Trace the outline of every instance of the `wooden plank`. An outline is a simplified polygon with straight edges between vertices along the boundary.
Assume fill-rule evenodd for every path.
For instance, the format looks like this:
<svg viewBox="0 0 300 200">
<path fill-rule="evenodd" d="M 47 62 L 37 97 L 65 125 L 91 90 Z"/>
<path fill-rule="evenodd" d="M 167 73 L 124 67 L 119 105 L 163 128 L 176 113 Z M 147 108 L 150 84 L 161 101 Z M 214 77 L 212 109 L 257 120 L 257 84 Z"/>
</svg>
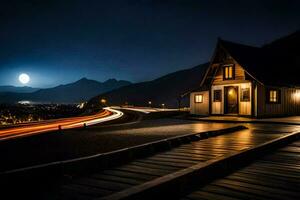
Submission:
<svg viewBox="0 0 300 200">
<path fill-rule="evenodd" d="M 163 166 L 169 166 L 176 167 L 185 168 L 191 166 L 190 164 L 182 163 L 177 163 L 165 161 L 161 161 L 148 159 L 146 160 L 141 161 L 139 162 L 148 163 L 155 164 Z"/>
<path fill-rule="evenodd" d="M 276 180 L 290 182 L 295 182 L 295 181 L 294 181 L 288 177 L 280 176 L 275 176 L 271 174 L 265 174 L 259 173 L 258 175 L 258 173 L 245 170 L 243 170 L 241 171 L 235 172 L 235 174 L 239 174 L 248 175 L 253 177 L 257 177 L 257 176 L 272 180 Z M 296 180 L 297 183 L 298 180 Z"/>
<path fill-rule="evenodd" d="M 188 196 L 192 199 L 200 199 L 217 200 L 239 200 L 236 198 L 230 197 L 222 195 L 216 193 L 212 193 L 205 191 L 199 191 L 195 192 Z"/>
<path fill-rule="evenodd" d="M 104 174 L 111 175 L 119 177 L 132 178 L 143 181 L 147 181 L 157 178 L 158 176 L 151 174 L 153 175 L 146 174 L 142 174 L 134 172 L 123 171 L 121 170 L 114 169 L 112 170 L 107 170 L 101 171 L 101 174 Z"/>
<path fill-rule="evenodd" d="M 96 179 L 110 181 L 122 183 L 133 185 L 135 185 L 143 183 L 144 181 L 139 180 L 132 178 L 128 178 L 115 176 L 111 175 L 101 174 L 95 174 L 91 175 L 91 177 Z"/>
<path fill-rule="evenodd" d="M 286 177 L 290 179 L 295 179 L 295 180 L 299 179 L 299 176 L 290 175 L 281 173 L 282 172 L 277 172 L 266 170 L 268 171 L 264 170 L 261 170 L 257 169 L 247 168 L 247 171 L 256 173 L 265 174 L 273 176 L 279 176 Z"/>
<path fill-rule="evenodd" d="M 119 167 L 116 169 L 120 170 L 125 171 L 142 174 L 158 176 L 162 176 L 170 173 L 170 171 L 169 170 L 155 169 L 146 168 L 137 166 L 127 165 L 125 166 Z"/>
<path fill-rule="evenodd" d="M 300 174 L 300 167 L 296 168 L 298 167 L 292 167 L 287 165 L 281 164 L 283 165 L 276 164 L 278 165 L 274 164 L 259 163 L 255 163 L 250 167 L 257 168 L 265 170 L 273 170 L 285 173 L 295 174 L 297 174 L 295 175 Z"/>
<path fill-rule="evenodd" d="M 180 147 L 176 149 L 173 150 L 176 151 L 177 149 L 180 150 L 178 149 L 183 150 L 188 150 L 188 151 L 192 150 L 196 151 L 197 150 L 199 152 L 212 152 L 216 150 L 225 151 L 226 151 L 226 150 L 219 148 L 215 147 L 217 146 L 211 145 L 202 145 L 198 147 L 189 146 L 191 147 Z"/>
<path fill-rule="evenodd" d="M 290 147 L 286 147 L 279 150 L 280 151 L 290 152 L 297 153 L 299 154 L 300 152 L 300 148 L 296 146 L 288 146 Z"/>
<path fill-rule="evenodd" d="M 95 187 L 107 190 L 113 191 L 117 191 L 125 189 L 130 187 L 132 185 L 123 183 L 118 183 L 110 181 L 101 180 L 90 178 L 82 178 L 77 180 L 76 181 L 75 179 L 73 183 L 94 187 Z"/>
<path fill-rule="evenodd" d="M 216 194 L 227 197 L 233 197 L 239 199 L 279 199 L 277 200 L 286 199 L 299 199 L 300 195 L 299 191 L 300 185 L 300 165 L 294 164 L 300 161 L 298 152 L 300 151 L 300 147 L 292 148 L 290 146 L 281 149 L 268 156 L 265 157 L 248 166 L 221 179 L 215 181 L 195 191 L 186 197 L 188 198 L 195 197 L 195 194 L 201 194 L 206 195 L 209 193 Z M 201 195 L 196 198 L 192 199 L 201 199 Z"/>
<path fill-rule="evenodd" d="M 242 187 L 238 185 L 227 184 L 223 184 L 214 182 L 210 185 L 218 186 L 230 189 L 236 191 L 238 191 L 242 193 L 248 193 L 246 194 L 256 195 L 258 197 L 263 198 L 270 199 L 283 200 L 280 198 L 278 198 L 278 195 L 276 195 L 264 192 L 260 190 L 250 188 Z"/>
<path fill-rule="evenodd" d="M 280 166 L 278 167 L 282 166 L 282 163 L 274 162 L 272 161 L 262 160 L 257 162 L 261 164 L 267 164 L 269 165 Z M 300 169 L 300 163 L 297 165 L 288 163 L 284 163 L 284 166 L 288 168 L 297 170 Z"/>
<path fill-rule="evenodd" d="M 253 192 L 261 194 L 263 196 L 267 194 L 271 197 L 275 196 L 275 197 L 279 196 L 283 197 L 282 196 L 286 197 L 295 198 L 295 193 L 281 189 L 277 188 L 275 189 L 271 187 L 267 187 L 262 185 L 258 185 L 249 183 L 243 182 L 240 180 L 232 180 L 225 178 L 226 179 L 221 179 L 214 182 L 214 184 L 221 185 L 231 185 L 240 188 L 246 188 L 243 190 L 249 190 L 249 192 L 253 191 Z"/>
<path fill-rule="evenodd" d="M 175 171 L 183 169 L 182 167 L 167 166 L 159 164 L 149 163 L 142 162 L 142 161 L 143 160 L 139 161 L 132 162 L 132 164 L 143 167 L 148 167 L 154 169 L 164 169 L 172 171 Z"/>
<path fill-rule="evenodd" d="M 233 197 L 239 199 L 248 199 L 265 200 L 270 200 L 267 198 L 261 197 L 254 194 L 250 194 L 243 192 L 237 191 L 229 188 L 225 188 L 221 186 L 211 185 L 207 186 L 209 187 L 204 187 L 200 190 L 202 191 L 206 191 L 207 192 L 219 194 L 223 196 L 228 196 Z"/>
<path fill-rule="evenodd" d="M 178 159 L 167 158 L 163 158 L 158 156 L 154 156 L 148 159 L 152 160 L 163 161 L 168 162 L 181 163 L 190 164 L 190 166 L 199 163 L 195 161 L 182 160 Z"/>
<path fill-rule="evenodd" d="M 203 151 L 194 150 L 190 149 L 191 150 L 187 149 L 176 149 L 176 151 L 172 151 L 172 153 L 180 153 L 195 154 L 200 156 L 203 155 L 201 156 L 213 157 L 221 155 L 225 155 L 223 154 L 229 152 L 230 151 L 220 150 L 215 149 L 208 151 L 209 150 Z"/>
<path fill-rule="evenodd" d="M 255 176 L 255 178 L 252 176 L 248 176 L 236 175 L 235 173 L 225 178 L 232 180 L 238 181 L 260 185 L 269 187 L 278 188 L 286 190 L 293 190 L 293 188 L 297 188 L 297 185 L 295 184 L 290 184 L 290 182 L 286 181 L 270 180 L 271 179 L 261 178 L 259 175 Z M 299 183 L 298 186 L 300 186 Z M 294 190 L 297 191 L 297 190 L 298 189 Z"/>
<path fill-rule="evenodd" d="M 173 152 L 169 152 L 169 153 L 160 154 L 163 155 L 174 156 L 189 157 L 196 158 L 200 161 L 205 161 L 216 157 L 221 155 L 209 156 L 194 154 L 182 153 L 176 152 L 178 153 Z"/>
<path fill-rule="evenodd" d="M 96 197 L 108 195 L 112 193 L 111 191 L 103 189 L 91 187 L 83 185 L 73 184 L 67 184 L 69 185 L 64 185 L 61 187 L 61 191 L 64 192 L 68 191 L 71 192 L 72 192 L 72 196 L 81 195 L 82 199 L 84 197 L 82 196 L 87 196 L 87 198 L 92 197 Z M 67 194 L 66 194 L 67 196 L 69 195 Z"/>
<path fill-rule="evenodd" d="M 159 158 L 166 158 L 177 159 L 181 161 L 181 162 L 184 161 L 190 161 L 198 163 L 198 162 L 202 162 L 206 159 L 200 158 L 202 159 L 195 157 L 191 156 L 193 155 L 187 156 L 173 155 L 169 155 L 163 154 L 165 155 L 160 154 L 154 157 Z"/>
</svg>

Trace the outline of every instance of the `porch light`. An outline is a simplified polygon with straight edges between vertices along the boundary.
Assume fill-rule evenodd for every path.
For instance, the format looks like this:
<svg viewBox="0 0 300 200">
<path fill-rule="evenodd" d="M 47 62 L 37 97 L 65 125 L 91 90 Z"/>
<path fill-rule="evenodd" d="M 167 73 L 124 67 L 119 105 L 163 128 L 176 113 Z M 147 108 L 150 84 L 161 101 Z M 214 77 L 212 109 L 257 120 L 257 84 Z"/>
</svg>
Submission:
<svg viewBox="0 0 300 200">
<path fill-rule="evenodd" d="M 231 97 L 234 93 L 234 90 L 232 89 L 231 88 L 228 92 L 228 93 Z"/>
<path fill-rule="evenodd" d="M 300 89 L 297 89 L 294 94 L 294 97 L 296 101 L 300 101 Z"/>
</svg>

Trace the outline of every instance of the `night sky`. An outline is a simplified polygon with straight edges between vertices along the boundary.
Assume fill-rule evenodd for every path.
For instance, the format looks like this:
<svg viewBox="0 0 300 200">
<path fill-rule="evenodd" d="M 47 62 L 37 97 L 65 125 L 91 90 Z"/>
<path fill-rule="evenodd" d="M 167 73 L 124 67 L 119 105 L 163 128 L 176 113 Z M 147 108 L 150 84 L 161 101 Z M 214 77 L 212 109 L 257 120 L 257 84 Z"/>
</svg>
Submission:
<svg viewBox="0 0 300 200">
<path fill-rule="evenodd" d="M 191 67 L 206 62 L 210 59 L 218 37 L 229 40 L 258 46 L 300 29 L 300 1 L 284 0 L 280 1 L 272 0 L 268 1 L 258 0 L 241 1 L 161 0 L 122 0 L 118 1 L 84 0 L 80 1 L 30 0 L 25 1 L 1 0 L 0 5 L 0 85 L 20 85 L 17 79 L 18 75 L 23 72 L 28 73 L 31 77 L 31 82 L 27 85 L 35 87 L 48 87 L 75 81 L 83 77 L 101 81 L 111 78 L 123 79 L 135 82 L 150 80 L 174 71 Z"/>
</svg>

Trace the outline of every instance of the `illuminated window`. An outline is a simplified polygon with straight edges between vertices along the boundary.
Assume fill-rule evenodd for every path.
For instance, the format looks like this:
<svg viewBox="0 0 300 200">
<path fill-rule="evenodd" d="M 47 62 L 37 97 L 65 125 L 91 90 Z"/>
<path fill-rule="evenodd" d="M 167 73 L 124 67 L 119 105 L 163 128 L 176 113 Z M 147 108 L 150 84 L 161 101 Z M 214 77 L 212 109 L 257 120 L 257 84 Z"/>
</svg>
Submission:
<svg viewBox="0 0 300 200">
<path fill-rule="evenodd" d="M 203 103 L 203 94 L 196 94 L 195 97 L 195 103 Z"/>
<path fill-rule="evenodd" d="M 214 102 L 221 102 L 222 100 L 222 95 L 221 97 L 222 91 L 220 90 L 214 90 L 214 94 L 213 99 Z"/>
<path fill-rule="evenodd" d="M 280 103 L 281 98 L 280 91 L 280 90 L 275 89 L 271 89 L 267 91 L 268 93 L 267 92 L 267 97 L 268 103 Z"/>
<path fill-rule="evenodd" d="M 249 102 L 250 100 L 250 88 L 242 88 L 241 91 L 241 99 L 239 99 L 243 102 Z"/>
<path fill-rule="evenodd" d="M 278 100 L 278 95 L 276 90 L 270 90 L 270 100 L 269 98 L 270 102 L 277 102 Z"/>
<path fill-rule="evenodd" d="M 232 65 L 228 66 L 224 66 L 223 76 L 224 80 L 227 80 L 234 79 L 234 66 Z"/>
</svg>

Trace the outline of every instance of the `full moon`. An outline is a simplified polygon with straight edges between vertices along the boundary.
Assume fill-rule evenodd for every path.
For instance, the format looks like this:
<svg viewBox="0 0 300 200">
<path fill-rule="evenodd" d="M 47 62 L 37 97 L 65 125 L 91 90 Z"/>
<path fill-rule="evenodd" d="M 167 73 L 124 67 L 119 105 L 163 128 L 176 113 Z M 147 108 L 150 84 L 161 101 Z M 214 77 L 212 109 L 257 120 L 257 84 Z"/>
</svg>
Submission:
<svg viewBox="0 0 300 200">
<path fill-rule="evenodd" d="M 30 80 L 29 74 L 28 76 L 26 73 L 23 73 L 19 75 L 19 81 L 23 84 L 25 84 L 29 82 Z"/>
</svg>

